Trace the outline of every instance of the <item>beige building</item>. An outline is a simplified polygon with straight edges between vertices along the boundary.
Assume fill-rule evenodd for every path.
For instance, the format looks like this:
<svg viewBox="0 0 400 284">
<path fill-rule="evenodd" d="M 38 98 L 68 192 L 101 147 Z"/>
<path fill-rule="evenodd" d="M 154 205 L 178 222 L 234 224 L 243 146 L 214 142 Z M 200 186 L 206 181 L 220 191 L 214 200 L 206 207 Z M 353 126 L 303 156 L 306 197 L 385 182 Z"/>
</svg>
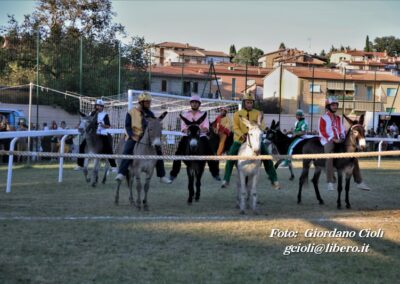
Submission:
<svg viewBox="0 0 400 284">
<path fill-rule="evenodd" d="M 258 63 L 260 67 L 267 68 L 275 68 L 281 65 L 286 66 L 315 66 L 319 67 L 324 65 L 326 62 L 317 57 L 313 55 L 308 54 L 303 51 L 295 49 L 281 49 L 276 51 L 265 54 L 258 59 Z"/>
</svg>

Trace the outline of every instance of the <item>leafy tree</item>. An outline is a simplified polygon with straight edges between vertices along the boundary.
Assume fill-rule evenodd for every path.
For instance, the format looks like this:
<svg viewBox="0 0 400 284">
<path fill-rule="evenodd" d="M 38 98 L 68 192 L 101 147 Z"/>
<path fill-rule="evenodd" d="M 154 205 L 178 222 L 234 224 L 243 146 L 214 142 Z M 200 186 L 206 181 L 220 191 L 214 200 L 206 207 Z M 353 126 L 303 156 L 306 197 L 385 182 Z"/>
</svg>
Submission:
<svg viewBox="0 0 400 284">
<path fill-rule="evenodd" d="M 400 55 L 400 39 L 393 36 L 386 36 L 384 37 L 378 37 L 374 39 L 374 41 L 373 48 L 377 51 L 382 52 L 387 51 L 388 55 L 391 56 Z"/>
<path fill-rule="evenodd" d="M 372 50 L 371 46 L 372 44 L 369 39 L 369 38 L 368 34 L 366 37 L 365 48 L 364 46 L 364 51 L 369 52 L 373 51 Z"/>
<path fill-rule="evenodd" d="M 319 55 L 322 57 L 326 57 L 326 53 L 324 49 L 322 50 L 321 51 Z"/>
<path fill-rule="evenodd" d="M 244 47 L 240 49 L 235 57 L 234 56 L 233 62 L 240 64 L 246 64 L 246 63 L 252 66 L 257 66 L 258 64 L 258 60 L 264 53 L 262 50 L 255 47 L 249 47 L 251 46 L 247 47 Z"/>
<path fill-rule="evenodd" d="M 236 49 L 234 44 L 232 44 L 229 49 L 229 55 L 233 57 L 237 54 Z"/>
<path fill-rule="evenodd" d="M 279 46 L 279 49 L 286 49 L 286 47 L 284 43 L 282 41 Z"/>
</svg>

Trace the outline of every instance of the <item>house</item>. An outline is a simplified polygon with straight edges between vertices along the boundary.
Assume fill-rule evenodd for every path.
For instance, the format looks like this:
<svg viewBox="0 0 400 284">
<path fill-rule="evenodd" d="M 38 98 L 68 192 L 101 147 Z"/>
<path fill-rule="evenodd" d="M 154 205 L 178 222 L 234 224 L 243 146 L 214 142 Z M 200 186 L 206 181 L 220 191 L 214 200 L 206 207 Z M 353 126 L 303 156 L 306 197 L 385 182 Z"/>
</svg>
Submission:
<svg viewBox="0 0 400 284">
<path fill-rule="evenodd" d="M 153 65 L 169 65 L 173 63 L 183 62 L 193 64 L 209 64 L 212 60 L 212 62 L 217 63 L 223 62 L 228 63 L 230 62 L 230 56 L 224 52 L 218 51 L 209 51 L 199 47 L 192 46 L 187 43 L 186 44 L 174 42 L 162 42 L 151 47 L 151 61 Z"/>
<path fill-rule="evenodd" d="M 288 66 L 313 66 L 320 67 L 326 64 L 323 57 L 308 54 L 303 51 L 295 49 L 281 49 L 265 54 L 258 59 L 258 63 L 260 67 L 267 68 L 275 68 L 281 65 Z"/>
<path fill-rule="evenodd" d="M 357 114 L 361 114 L 367 111 L 388 111 L 391 107 L 396 93 L 397 87 L 400 82 L 400 77 L 395 76 L 389 72 L 374 72 L 362 71 L 342 72 L 336 69 L 318 68 L 290 67 L 277 68 L 264 78 L 264 88 L 263 99 L 276 107 L 281 93 L 281 113 L 286 114 L 294 114 L 297 108 L 301 108 L 306 113 L 319 115 L 324 112 L 324 105 L 326 97 L 334 96 L 338 98 L 340 112 Z M 398 99 L 394 106 L 394 110 L 400 110 L 400 102 Z"/>
<path fill-rule="evenodd" d="M 340 68 L 344 68 L 354 70 L 378 71 L 393 70 L 395 75 L 400 69 L 399 66 L 396 62 L 400 61 L 400 58 L 388 56 L 387 52 L 367 52 L 359 50 L 352 50 L 348 51 L 344 51 L 332 53 L 330 57 L 330 62 L 336 64 L 336 67 Z"/>
<path fill-rule="evenodd" d="M 272 69 L 248 66 L 248 67 L 236 64 L 226 63 L 214 64 L 215 71 L 210 72 L 210 65 L 206 64 L 191 64 L 173 63 L 169 66 L 156 66 L 152 67 L 151 74 L 152 81 L 151 86 L 151 91 L 188 95 L 192 93 L 196 90 L 195 94 L 203 96 L 221 97 L 225 99 L 240 99 L 243 93 L 247 90 L 251 90 L 256 95 L 262 97 L 263 91 L 263 79 Z M 220 96 L 216 96 L 219 87 Z M 184 92 L 182 92 L 182 80 L 184 87 Z M 189 89 L 189 81 L 190 83 L 190 92 Z"/>
</svg>

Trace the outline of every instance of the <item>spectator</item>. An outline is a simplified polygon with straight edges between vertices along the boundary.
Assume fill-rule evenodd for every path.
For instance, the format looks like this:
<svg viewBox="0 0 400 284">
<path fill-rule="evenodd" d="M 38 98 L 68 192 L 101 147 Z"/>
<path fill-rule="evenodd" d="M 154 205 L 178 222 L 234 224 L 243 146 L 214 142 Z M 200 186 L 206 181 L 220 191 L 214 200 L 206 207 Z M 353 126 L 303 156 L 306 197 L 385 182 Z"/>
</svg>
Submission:
<svg viewBox="0 0 400 284">
<path fill-rule="evenodd" d="M 10 131 L 11 129 L 10 125 L 6 116 L 1 114 L 0 115 L 0 132 Z M 6 151 L 10 150 L 9 149 L 10 144 L 11 140 L 12 139 L 8 138 L 6 139 L 0 139 L 0 149 L 2 149 L 2 148 Z M 9 156 L 7 155 L 3 155 L 2 158 L 3 163 L 8 163 L 8 160 Z"/>
<path fill-rule="evenodd" d="M 52 136 L 51 141 L 51 147 L 50 152 L 57 152 L 58 150 L 59 137 L 57 136 Z M 57 123 L 53 120 L 51 125 L 50 130 L 57 130 L 59 129 Z"/>
<path fill-rule="evenodd" d="M 27 148 L 28 142 L 27 138 L 24 138 L 22 137 L 18 139 L 16 146 L 16 150 L 19 151 L 25 151 L 29 150 Z M 24 120 L 21 119 L 18 123 L 17 127 L 17 131 L 26 131 L 28 130 L 28 126 L 26 125 Z M 16 158 L 16 162 L 23 162 L 24 158 L 23 156 L 17 156 Z"/>
</svg>

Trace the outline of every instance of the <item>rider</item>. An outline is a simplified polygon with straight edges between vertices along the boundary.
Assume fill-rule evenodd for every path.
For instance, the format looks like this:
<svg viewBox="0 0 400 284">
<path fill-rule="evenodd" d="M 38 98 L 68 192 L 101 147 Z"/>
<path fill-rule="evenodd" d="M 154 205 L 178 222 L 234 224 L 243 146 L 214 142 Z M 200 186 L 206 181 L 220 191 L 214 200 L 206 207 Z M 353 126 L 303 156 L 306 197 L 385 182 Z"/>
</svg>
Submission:
<svg viewBox="0 0 400 284">
<path fill-rule="evenodd" d="M 319 125 L 319 134 L 321 143 L 324 147 L 324 153 L 333 153 L 335 145 L 335 143 L 340 143 L 344 141 L 345 137 L 345 129 L 343 125 L 339 116 L 335 114 L 338 108 L 338 101 L 334 98 L 327 98 L 325 103 L 326 113 L 320 118 Z M 365 190 L 371 190 L 370 187 L 363 182 L 359 166 L 358 159 L 355 159 L 353 172 L 353 176 L 358 188 Z M 328 190 L 335 190 L 334 185 L 335 177 L 334 179 L 333 159 L 326 159 L 326 170 L 328 186 Z"/>
<path fill-rule="evenodd" d="M 186 111 L 182 115 L 190 121 L 195 121 L 202 117 L 202 115 L 205 113 L 199 110 L 201 103 L 201 98 L 197 95 L 193 95 L 190 99 L 191 110 Z M 202 141 L 206 149 L 207 155 L 213 155 L 213 154 L 207 135 L 209 131 L 209 126 L 210 124 L 208 118 L 206 117 L 203 122 L 199 125 L 200 129 L 200 141 Z M 183 121 L 181 121 L 181 131 L 183 135 L 178 145 L 175 155 L 184 155 L 187 142 L 187 135 L 188 125 Z M 209 160 L 211 161 L 207 161 L 210 171 L 212 175 L 215 180 L 220 181 L 219 170 L 218 165 L 218 161 L 213 161 Z M 170 179 L 173 180 L 176 178 L 179 173 L 181 165 L 181 160 L 174 160 L 172 169 L 170 173 Z"/>
<path fill-rule="evenodd" d="M 218 156 L 222 155 L 225 147 L 225 143 L 227 138 L 231 133 L 232 129 L 232 122 L 227 113 L 228 112 L 226 107 L 222 107 L 220 110 L 220 115 L 218 116 L 213 124 L 213 128 L 214 128 L 219 137 L 219 144 L 218 148 L 217 153 Z"/>
<path fill-rule="evenodd" d="M 293 140 L 293 142 L 289 145 L 288 154 L 289 155 L 291 155 L 295 146 L 303 140 L 303 136 L 307 134 L 306 133 L 308 129 L 308 125 L 304 117 L 304 113 L 302 109 L 298 109 L 296 112 L 296 118 L 295 127 L 293 133 L 292 138 L 298 138 Z M 291 161 L 292 160 L 288 159 L 284 161 L 283 167 L 287 167 Z"/>
<path fill-rule="evenodd" d="M 302 109 L 298 109 L 296 112 L 296 118 L 297 120 L 295 124 L 295 128 L 293 133 L 293 137 L 300 137 L 306 134 L 306 133 L 308 129 L 308 125 L 306 121 L 305 120 L 304 113 Z"/>
<path fill-rule="evenodd" d="M 104 110 L 104 101 L 100 99 L 96 99 L 95 108 L 88 116 L 95 116 L 97 113 L 97 121 L 98 125 L 96 133 L 101 137 L 104 146 L 103 151 L 104 154 L 113 154 L 112 140 L 112 136 L 105 130 L 111 127 L 110 120 L 108 114 Z M 114 159 L 108 159 L 113 172 L 117 172 L 117 167 L 116 163 Z M 77 161 L 78 166 L 74 170 L 78 170 L 82 168 L 84 163 L 84 158 L 78 158 Z M 84 139 L 80 145 L 79 149 L 79 153 L 84 153 L 86 145 L 86 139 Z"/>
<path fill-rule="evenodd" d="M 155 117 L 153 113 L 150 109 L 151 101 L 152 99 L 150 94 L 146 92 L 142 92 L 138 97 L 138 106 L 127 112 L 125 123 L 125 129 L 126 133 L 125 138 L 125 143 L 123 153 L 125 155 L 132 155 L 135 145 L 141 138 L 147 125 L 145 117 Z M 157 177 L 160 177 L 160 182 L 168 184 L 172 182 L 170 179 L 165 176 L 165 171 L 164 164 L 163 160 L 157 160 L 156 167 Z M 132 159 L 123 159 L 119 167 L 118 174 L 115 179 L 121 181 L 123 180 L 126 175 L 128 171 L 129 166 L 132 162 Z M 158 155 L 162 156 L 162 151 L 160 146 L 156 146 L 156 151 Z"/>
<path fill-rule="evenodd" d="M 228 155 L 237 155 L 241 146 L 246 140 L 248 129 L 244 123 L 240 119 L 240 117 L 245 117 L 251 122 L 257 123 L 259 117 L 261 116 L 262 125 L 261 126 L 263 130 L 265 128 L 263 120 L 263 115 L 260 111 L 253 109 L 255 99 L 251 93 L 247 93 L 242 97 L 243 105 L 244 109 L 235 112 L 233 121 L 234 141 L 229 151 L 228 150 Z M 277 174 L 271 160 L 263 160 L 264 168 L 272 183 L 273 189 L 280 189 L 279 183 L 277 180 Z M 223 182 L 221 187 L 224 188 L 228 186 L 231 176 L 233 168 L 235 161 L 227 160 L 225 168 L 225 174 Z M 261 154 L 263 155 L 268 154 L 267 149 L 263 142 L 261 145 Z"/>
</svg>

